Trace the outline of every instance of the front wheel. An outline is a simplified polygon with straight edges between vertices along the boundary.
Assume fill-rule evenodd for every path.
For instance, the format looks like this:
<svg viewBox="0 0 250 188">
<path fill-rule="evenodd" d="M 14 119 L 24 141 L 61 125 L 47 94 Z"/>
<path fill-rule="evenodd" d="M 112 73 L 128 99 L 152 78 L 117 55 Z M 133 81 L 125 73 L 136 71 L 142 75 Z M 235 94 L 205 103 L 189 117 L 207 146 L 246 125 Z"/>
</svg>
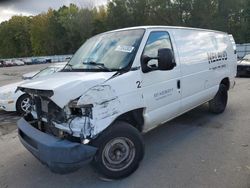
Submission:
<svg viewBox="0 0 250 188">
<path fill-rule="evenodd" d="M 227 105 L 228 97 L 228 92 L 227 87 L 223 84 L 221 84 L 217 93 L 214 98 L 210 101 L 209 102 L 209 108 L 212 113 L 218 114 L 223 113 Z"/>
<path fill-rule="evenodd" d="M 104 131 L 96 140 L 92 141 L 92 145 L 99 148 L 94 159 L 94 165 L 99 171 L 102 174 L 109 178 L 116 179 L 122 178 L 127 176 L 131 174 L 138 168 L 139 164 L 143 157 L 144 153 L 144 146 L 143 142 L 142 137 L 139 131 L 131 125 L 125 122 L 119 121 L 115 123 L 111 127 Z"/>
</svg>

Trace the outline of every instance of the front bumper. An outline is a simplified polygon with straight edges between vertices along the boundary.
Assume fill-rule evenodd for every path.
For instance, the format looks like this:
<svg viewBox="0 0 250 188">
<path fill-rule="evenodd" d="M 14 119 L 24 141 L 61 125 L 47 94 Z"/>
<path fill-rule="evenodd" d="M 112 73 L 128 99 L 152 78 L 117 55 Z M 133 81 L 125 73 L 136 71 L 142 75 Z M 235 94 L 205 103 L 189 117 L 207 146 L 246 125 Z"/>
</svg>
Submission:
<svg viewBox="0 0 250 188">
<path fill-rule="evenodd" d="M 0 109 L 7 111 L 16 111 L 16 104 L 14 100 L 0 100 Z"/>
<path fill-rule="evenodd" d="M 23 145 L 38 159 L 44 164 L 48 166 L 50 170 L 54 172 L 63 174 L 73 172 L 92 160 L 97 150 L 97 148 L 87 145 L 79 144 L 81 143 L 72 142 L 55 137 L 42 132 L 30 125 L 25 119 L 22 118 L 17 122 L 18 126 L 18 130 L 19 138 Z"/>
</svg>

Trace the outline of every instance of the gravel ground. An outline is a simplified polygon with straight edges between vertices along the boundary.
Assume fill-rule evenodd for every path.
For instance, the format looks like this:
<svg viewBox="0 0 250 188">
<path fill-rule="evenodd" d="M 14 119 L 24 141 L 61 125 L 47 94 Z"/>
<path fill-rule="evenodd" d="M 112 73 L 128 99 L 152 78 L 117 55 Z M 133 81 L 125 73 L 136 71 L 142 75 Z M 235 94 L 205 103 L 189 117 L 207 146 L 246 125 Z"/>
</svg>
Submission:
<svg viewBox="0 0 250 188">
<path fill-rule="evenodd" d="M 39 64 L 37 65 L 32 65 L 18 66 L 8 67 L 0 68 L 0 86 L 2 86 L 11 83 L 16 82 L 21 80 L 22 75 L 27 73 L 40 70 L 47 67 L 48 66 L 52 64 Z"/>
<path fill-rule="evenodd" d="M 41 188 L 58 187 L 62 188 L 67 187 L 142 187 L 173 187 L 198 188 L 202 187 L 239 188 L 250 188 L 250 118 L 249 114 L 250 106 L 250 80 L 246 78 L 238 78 L 236 87 L 229 94 L 229 101 L 227 109 L 222 115 L 215 115 L 208 113 L 208 105 L 203 105 L 153 130 L 144 136 L 146 149 L 145 157 L 137 171 L 129 177 L 118 181 L 104 181 L 95 170 L 88 165 L 74 173 L 66 175 L 53 174 L 27 151 L 19 142 L 15 128 L 15 122 L 17 118 L 14 114 L 0 112 L 0 130 L 2 134 L 0 137 L 0 188 L 23 188 L 32 187 Z M 9 123 L 4 125 L 4 119 L 8 119 Z M 5 127 L 4 132 L 1 131 Z"/>
</svg>

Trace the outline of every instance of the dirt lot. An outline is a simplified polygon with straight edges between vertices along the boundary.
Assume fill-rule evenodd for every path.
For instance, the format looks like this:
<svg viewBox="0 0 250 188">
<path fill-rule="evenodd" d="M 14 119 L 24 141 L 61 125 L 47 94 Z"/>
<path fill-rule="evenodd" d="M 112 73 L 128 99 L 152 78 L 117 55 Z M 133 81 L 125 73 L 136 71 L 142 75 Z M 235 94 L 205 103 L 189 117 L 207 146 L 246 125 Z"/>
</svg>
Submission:
<svg viewBox="0 0 250 188">
<path fill-rule="evenodd" d="M 140 168 L 131 176 L 122 180 L 107 182 L 103 181 L 91 166 L 87 165 L 75 173 L 64 175 L 53 174 L 44 166 L 33 157 L 19 142 L 15 128 L 15 124 L 17 117 L 12 113 L 6 113 L 0 112 L 0 129 L 1 133 L 0 140 L 0 188 L 6 188 L 49 187 L 116 187 L 173 187 L 198 188 L 202 187 L 239 188 L 250 188 L 250 112 L 250 82 L 249 78 L 238 78 L 236 87 L 229 93 L 229 101 L 227 109 L 223 114 L 215 116 L 207 111 L 207 105 L 203 105 L 144 135 L 145 140 L 146 152 L 145 157 L 141 164 Z M 0 69 L 2 75 L 4 71 Z M 7 81 L 2 81 L 0 79 L 0 83 Z"/>
<path fill-rule="evenodd" d="M 37 65 L 32 65 L 20 66 L 8 67 L 0 68 L 0 86 L 18 81 L 20 81 L 23 74 L 31 72 L 40 70 L 52 64 L 39 64 Z"/>
</svg>

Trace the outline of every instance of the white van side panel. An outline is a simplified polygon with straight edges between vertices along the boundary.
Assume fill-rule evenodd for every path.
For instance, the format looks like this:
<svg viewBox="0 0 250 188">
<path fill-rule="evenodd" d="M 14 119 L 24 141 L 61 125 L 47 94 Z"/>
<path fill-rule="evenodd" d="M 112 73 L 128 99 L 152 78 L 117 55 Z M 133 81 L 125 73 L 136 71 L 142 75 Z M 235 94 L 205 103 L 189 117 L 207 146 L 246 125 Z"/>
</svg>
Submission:
<svg viewBox="0 0 250 188">
<path fill-rule="evenodd" d="M 181 81 L 181 85 L 182 99 L 181 103 L 182 108 L 181 111 L 186 111 L 212 98 L 216 92 L 218 88 L 210 89 L 216 85 L 211 81 L 211 74 L 209 70 L 208 56 L 207 52 L 216 50 L 211 40 L 211 32 L 206 31 L 186 30 L 172 30 L 173 34 L 177 48 L 181 64 L 182 77 Z"/>
<path fill-rule="evenodd" d="M 181 82 L 182 102 L 181 100 L 182 111 L 184 112 L 212 99 L 215 95 L 218 90 L 220 82 L 225 78 L 230 76 L 230 67 L 232 64 L 231 60 L 232 48 L 228 41 L 227 35 L 223 33 L 207 31 L 191 30 L 179 30 L 177 29 L 172 31 L 177 48 L 181 64 L 182 77 Z M 230 54 L 229 56 L 226 54 Z"/>
</svg>

